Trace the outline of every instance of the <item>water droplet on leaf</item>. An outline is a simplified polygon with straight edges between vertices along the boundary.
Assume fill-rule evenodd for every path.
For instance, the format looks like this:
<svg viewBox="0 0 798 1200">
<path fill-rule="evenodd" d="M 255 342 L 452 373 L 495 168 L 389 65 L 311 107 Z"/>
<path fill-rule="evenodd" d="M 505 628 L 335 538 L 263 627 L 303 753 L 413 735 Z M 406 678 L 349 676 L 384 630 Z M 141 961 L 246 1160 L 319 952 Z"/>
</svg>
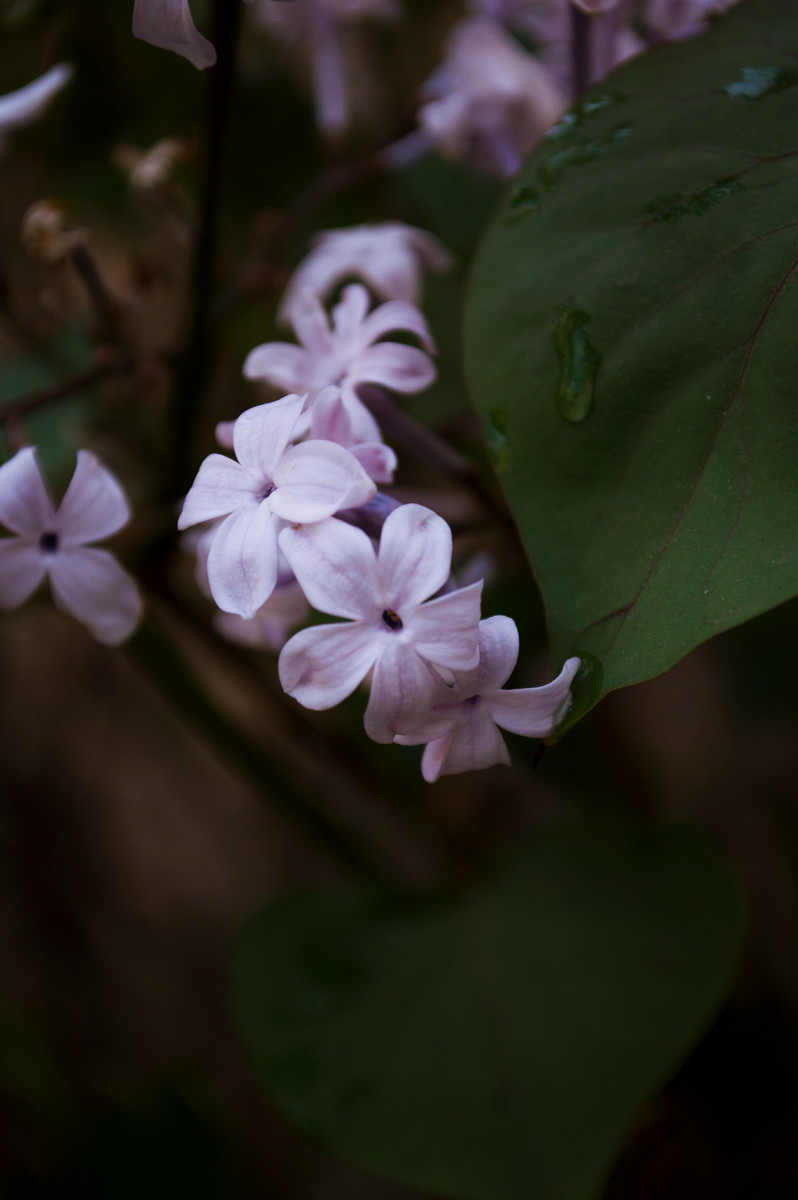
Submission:
<svg viewBox="0 0 798 1200">
<path fill-rule="evenodd" d="M 756 100 L 798 84 L 798 72 L 794 68 L 780 67 L 746 67 L 741 69 L 742 79 L 727 85 L 725 90 L 729 97 Z"/>
<path fill-rule="evenodd" d="M 560 373 L 556 393 L 556 402 L 558 411 L 562 417 L 570 422 L 581 422 L 593 411 L 595 376 L 601 364 L 602 354 L 592 345 L 587 332 L 587 325 L 590 319 L 587 313 L 573 306 L 565 306 L 558 311 L 552 330 L 552 336 L 560 367 Z"/>
</svg>

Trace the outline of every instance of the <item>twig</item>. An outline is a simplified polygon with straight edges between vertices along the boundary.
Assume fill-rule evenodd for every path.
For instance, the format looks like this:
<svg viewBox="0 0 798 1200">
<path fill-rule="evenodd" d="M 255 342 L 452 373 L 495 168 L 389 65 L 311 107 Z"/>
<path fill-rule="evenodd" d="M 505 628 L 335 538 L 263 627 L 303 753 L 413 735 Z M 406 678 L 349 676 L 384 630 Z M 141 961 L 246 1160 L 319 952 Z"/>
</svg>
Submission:
<svg viewBox="0 0 798 1200">
<path fill-rule="evenodd" d="M 578 99 L 588 87 L 590 72 L 590 51 L 591 17 L 574 4 L 570 4 L 571 24 L 571 63 L 572 85 L 574 98 Z"/>
<path fill-rule="evenodd" d="M 0 423 L 13 423 L 35 411 L 79 391 L 93 387 L 103 380 L 113 375 L 122 373 L 131 368 L 134 360 L 128 355 L 119 355 L 104 360 L 79 372 L 17 398 L 0 409 Z"/>
</svg>

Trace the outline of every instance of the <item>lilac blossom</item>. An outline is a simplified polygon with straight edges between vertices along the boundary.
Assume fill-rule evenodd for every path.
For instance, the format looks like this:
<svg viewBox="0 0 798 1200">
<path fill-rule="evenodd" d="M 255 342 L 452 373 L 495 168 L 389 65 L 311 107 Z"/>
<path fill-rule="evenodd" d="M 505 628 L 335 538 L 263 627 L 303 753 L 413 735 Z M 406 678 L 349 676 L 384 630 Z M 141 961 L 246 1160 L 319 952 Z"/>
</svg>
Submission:
<svg viewBox="0 0 798 1200">
<path fill-rule="evenodd" d="M 419 111 L 421 126 L 432 143 L 446 156 L 470 159 L 476 166 L 508 177 L 516 173 L 525 157 L 566 109 L 566 98 L 542 63 L 526 52 L 493 19 L 474 17 L 457 24 L 450 38 L 444 64 L 428 83 L 426 90 L 429 98 Z"/>
<path fill-rule="evenodd" d="M 281 521 L 310 522 L 322 521 L 340 509 L 358 506 L 372 497 L 377 489 L 358 461 L 347 450 L 331 442 L 312 440 L 296 446 L 289 444 L 303 418 L 305 398 L 291 394 L 278 401 L 247 410 L 234 422 L 233 441 L 237 461 L 216 453 L 205 459 L 187 496 L 177 525 L 180 529 L 224 517 L 215 530 L 208 552 L 208 578 L 213 598 L 221 610 L 251 619 L 273 591 L 278 577 L 278 533 Z"/>
<path fill-rule="evenodd" d="M 451 267 L 452 259 L 445 247 L 432 234 L 400 222 L 387 221 L 325 232 L 317 236 L 312 249 L 291 276 L 280 305 L 279 315 L 282 320 L 290 322 L 301 292 L 308 288 L 321 302 L 331 293 L 336 284 L 353 277 L 361 278 L 375 297 L 381 300 L 399 299 L 416 305 L 420 299 L 422 266 L 439 273 Z"/>
<path fill-rule="evenodd" d="M 708 19 L 718 16 L 729 9 L 740 0 L 648 0 L 645 10 L 645 23 L 654 35 L 665 38 L 678 38 L 689 37 L 704 32 L 708 27 Z"/>
<path fill-rule="evenodd" d="M 132 634 L 141 617 L 142 602 L 135 582 L 110 553 L 87 544 L 116 534 L 130 519 L 129 507 L 119 484 L 90 451 L 79 450 L 75 472 L 60 506 L 56 508 L 40 471 L 34 447 L 24 448 L 0 468 L 0 522 L 17 536 L 0 540 L 0 607 L 10 611 L 25 602 L 48 577 L 55 605 L 86 625 L 97 641 L 117 646 Z"/>
<path fill-rule="evenodd" d="M 158 47 L 171 50 L 188 59 L 196 68 L 201 70 L 216 63 L 216 52 L 212 44 L 196 29 L 187 0 L 135 0 L 132 21 L 133 36 Z"/>
<path fill-rule="evenodd" d="M 383 442 L 378 424 L 369 411 L 362 405 L 355 410 L 346 407 L 339 387 L 330 386 L 319 393 L 313 405 L 310 424 L 310 437 L 334 442 L 348 449 L 361 464 L 368 475 L 377 483 L 392 483 L 397 464 L 395 452 Z"/>
<path fill-rule="evenodd" d="M 279 673 L 283 689 L 307 708 L 319 710 L 335 706 L 353 691 L 371 671 L 371 690 L 364 721 L 367 734 L 378 742 L 390 743 L 397 733 L 412 730 L 427 713 L 440 685 L 440 671 L 471 670 L 478 662 L 478 626 L 482 581 L 430 600 L 449 578 L 452 546 L 451 531 L 443 519 L 421 505 L 406 504 L 393 511 L 384 522 L 378 551 L 364 532 L 338 520 L 283 530 L 279 542 L 309 602 L 321 612 L 347 619 L 345 624 L 311 626 L 292 637 L 280 654 Z"/>
<path fill-rule="evenodd" d="M 441 775 L 480 769 L 497 764 L 510 765 L 510 756 L 499 728 L 528 737 L 544 738 L 554 731 L 570 700 L 570 685 L 580 666 L 580 658 L 568 658 L 556 680 L 542 687 L 511 690 L 501 690 L 516 664 L 519 646 L 518 633 L 514 622 L 507 616 L 495 616 L 479 622 L 479 663 L 473 670 L 453 670 L 454 684 L 453 688 L 439 687 L 436 700 L 428 716 L 412 733 L 395 737 L 397 742 L 406 746 L 427 743 L 422 760 L 422 775 L 427 782 L 433 782 Z"/>
<path fill-rule="evenodd" d="M 368 291 L 362 285 L 353 284 L 344 289 L 341 301 L 332 309 L 332 328 L 318 299 L 309 291 L 301 291 L 292 309 L 292 323 L 301 345 L 278 342 L 265 343 L 252 350 L 245 360 L 243 371 L 246 378 L 263 380 L 282 390 L 311 394 L 312 399 L 325 387 L 334 385 L 340 388 L 344 404 L 354 420 L 361 420 L 366 410 L 357 394 L 358 386 L 366 383 L 377 384 L 398 392 L 413 393 L 427 387 L 435 378 L 435 368 L 429 356 L 435 349 L 424 317 L 415 305 L 399 300 L 390 301 L 369 312 L 370 301 Z M 417 336 L 428 353 L 411 346 L 378 340 L 393 330 L 407 331 Z"/>
<path fill-rule="evenodd" d="M 15 130 L 36 120 L 43 114 L 55 96 L 65 87 L 72 77 L 73 71 L 69 64 L 63 63 L 54 66 L 44 74 L 25 86 L 13 92 L 0 96 L 0 154 L 5 148 L 7 135 Z"/>
</svg>

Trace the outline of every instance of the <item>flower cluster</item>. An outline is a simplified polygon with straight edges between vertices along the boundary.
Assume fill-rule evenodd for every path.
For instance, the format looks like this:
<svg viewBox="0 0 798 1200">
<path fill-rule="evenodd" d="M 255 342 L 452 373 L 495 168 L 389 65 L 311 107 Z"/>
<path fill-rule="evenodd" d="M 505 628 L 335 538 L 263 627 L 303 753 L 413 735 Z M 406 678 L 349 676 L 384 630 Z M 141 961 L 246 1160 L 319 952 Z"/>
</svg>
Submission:
<svg viewBox="0 0 798 1200">
<path fill-rule="evenodd" d="M 434 247 L 391 225 L 326 234 L 289 283 L 284 309 L 300 344 L 272 342 L 254 348 L 244 362 L 244 376 L 288 394 L 245 411 L 233 422 L 217 426 L 217 438 L 236 458 L 214 452 L 203 462 L 177 522 L 180 529 L 203 528 L 196 542 L 199 581 L 218 606 L 217 629 L 240 642 L 280 650 L 278 669 L 283 689 L 309 710 L 328 710 L 366 683 L 370 691 L 364 721 L 367 734 L 379 743 L 427 744 L 422 768 L 425 779 L 510 761 L 499 728 L 539 738 L 552 732 L 567 706 L 579 659 L 570 659 L 552 685 L 509 692 L 501 690 L 518 658 L 518 633 L 509 617 L 480 620 L 482 580 L 458 588 L 452 577 L 452 532 L 445 520 L 425 505 L 397 502 L 377 491 L 377 483 L 391 483 L 397 459 L 361 394 L 363 384 L 401 394 L 419 392 L 435 379 L 434 345 L 422 312 L 404 296 L 417 291 L 418 259 Z M 376 271 L 376 291 L 391 297 L 373 308 L 369 290 L 361 284 L 347 285 L 329 320 L 320 297 L 355 272 L 369 278 Z M 379 252 L 369 269 L 353 272 L 353 245 L 366 244 L 378 251 L 383 237 L 391 247 L 391 271 L 379 271 Z M 311 607 L 339 621 L 312 625 L 288 637 Z M 419 346 L 386 340 L 395 330 L 416 337 Z M 434 256 L 435 265 L 445 262 L 442 250 Z"/>
</svg>

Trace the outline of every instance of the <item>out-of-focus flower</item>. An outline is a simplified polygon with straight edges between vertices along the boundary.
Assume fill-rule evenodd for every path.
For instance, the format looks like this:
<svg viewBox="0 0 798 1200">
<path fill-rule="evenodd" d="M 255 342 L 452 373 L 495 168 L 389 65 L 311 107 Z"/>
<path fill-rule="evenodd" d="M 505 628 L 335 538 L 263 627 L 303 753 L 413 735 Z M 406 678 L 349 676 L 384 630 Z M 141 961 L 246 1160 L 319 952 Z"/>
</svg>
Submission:
<svg viewBox="0 0 798 1200">
<path fill-rule="evenodd" d="M 310 612 L 310 607 L 298 583 L 294 580 L 283 584 L 279 582 L 270 596 L 250 621 L 233 614 L 218 612 L 214 618 L 214 626 L 226 639 L 251 648 L 280 652 L 291 632 L 306 620 Z"/>
<path fill-rule="evenodd" d="M 66 85 L 72 77 L 73 70 L 70 64 L 62 63 L 53 67 L 44 74 L 21 89 L 0 96 L 0 153 L 4 152 L 8 135 L 15 130 L 36 120 L 43 114 L 53 99 Z"/>
<path fill-rule="evenodd" d="M 292 274 L 280 305 L 279 317 L 290 323 L 301 292 L 307 289 L 321 301 L 327 298 L 336 284 L 354 277 L 362 279 L 378 300 L 394 299 L 419 304 L 422 266 L 439 273 L 452 265 L 452 257 L 437 238 L 425 231 L 400 222 L 383 222 L 324 232 L 315 238 L 313 248 Z"/>
<path fill-rule="evenodd" d="M 381 432 L 375 418 L 362 406 L 354 414 L 346 407 L 339 387 L 332 386 L 321 390 L 317 397 L 311 411 L 310 438 L 332 441 L 348 449 L 359 461 L 368 475 L 376 482 L 391 483 L 397 464 L 396 456 L 393 450 L 382 441 Z"/>
<path fill-rule="evenodd" d="M 176 166 L 187 161 L 190 156 L 190 149 L 187 143 L 179 138 L 163 138 L 147 150 L 126 144 L 121 144 L 114 148 L 113 159 L 116 166 L 125 174 L 131 187 L 144 191 L 159 187 L 168 182 Z"/>
<path fill-rule="evenodd" d="M 402 10 L 398 0 L 304 0 L 291 4 L 279 3 L 275 0 L 258 0 L 255 12 L 266 26 L 294 48 L 297 58 L 307 62 L 314 96 L 317 124 L 325 136 L 335 140 L 347 129 L 362 106 L 362 95 L 374 91 L 374 80 L 369 78 L 369 57 L 361 54 L 354 35 L 359 24 L 366 21 L 393 22 L 401 17 Z"/>
<path fill-rule="evenodd" d="M 312 401 L 320 390 L 332 384 L 340 388 L 344 404 L 355 422 L 364 420 L 365 407 L 357 395 L 358 386 L 369 382 L 403 393 L 417 392 L 428 386 L 435 378 L 435 368 L 429 356 L 435 349 L 424 317 L 416 307 L 403 301 L 390 301 L 369 312 L 369 294 L 362 285 L 354 284 L 345 289 L 341 301 L 332 309 L 332 328 L 318 299 L 309 291 L 301 292 L 293 308 L 291 320 L 301 346 L 278 342 L 266 343 L 253 349 L 244 362 L 243 373 L 248 379 L 265 381 L 282 390 L 310 394 Z M 394 330 L 408 331 L 419 337 L 427 352 L 402 344 L 377 340 Z"/>
<path fill-rule="evenodd" d="M 130 637 L 140 619 L 143 605 L 135 582 L 110 553 L 87 544 L 116 534 L 130 520 L 129 506 L 117 481 L 88 450 L 79 451 L 76 469 L 61 505 L 56 510 L 38 466 L 34 448 L 24 448 L 0 468 L 0 522 L 17 536 L 0 540 L 0 607 L 10 610 L 20 606 L 48 576 L 56 605 L 86 625 L 98 641 L 115 646 Z"/>
<path fill-rule="evenodd" d="M 331 442 L 309 441 L 297 446 L 289 445 L 303 412 L 304 397 L 294 395 L 245 411 L 234 424 L 233 438 L 237 461 L 215 453 L 205 459 L 186 498 L 177 526 L 182 530 L 202 522 L 224 518 L 214 529 L 208 553 L 207 572 L 213 599 L 222 610 L 251 620 L 273 591 L 278 577 L 277 533 L 281 520 L 296 522 L 319 522 L 341 509 L 357 506 L 371 498 L 377 489 L 358 461 L 346 449 Z"/>
<path fill-rule="evenodd" d="M 300 631 L 284 647 L 278 664 L 282 688 L 306 707 L 318 710 L 338 705 L 373 670 L 365 723 L 366 733 L 377 742 L 391 742 L 397 733 L 414 728 L 428 711 L 441 679 L 435 668 L 468 670 L 478 663 L 477 639 L 482 581 L 431 600 L 449 577 L 452 543 L 450 527 L 438 515 L 420 505 L 408 504 L 395 509 L 384 522 L 378 553 L 365 532 L 335 519 L 319 525 L 285 529 L 280 536 L 280 545 L 308 600 L 319 611 L 348 619 L 346 624 L 316 626 Z"/>
<path fill-rule="evenodd" d="M 444 64 L 426 85 L 426 94 L 432 97 L 422 107 L 419 114 L 421 125 L 429 138 L 445 155 L 469 160 L 482 169 L 510 176 L 516 173 L 525 157 L 565 110 L 566 98 L 542 63 L 526 52 L 493 20 L 475 17 L 459 23 L 451 35 Z"/>
<path fill-rule="evenodd" d="M 708 26 L 708 20 L 729 10 L 738 0 L 648 0 L 644 15 L 646 26 L 656 35 L 663 38 L 675 38 L 690 37 L 705 31 Z"/>
<path fill-rule="evenodd" d="M 81 229 L 70 229 L 65 227 L 63 207 L 57 202 L 49 199 L 45 199 L 32 204 L 24 215 L 21 230 L 21 239 L 30 256 L 41 262 L 54 265 L 66 259 L 77 245 L 83 241 L 86 233 Z"/>
<path fill-rule="evenodd" d="M 580 666 L 579 658 L 568 659 L 557 679 L 542 687 L 511 690 L 501 690 L 516 664 L 519 646 L 517 627 L 508 616 L 495 616 L 479 622 L 479 664 L 474 670 L 453 672 L 455 682 L 452 688 L 440 687 L 429 716 L 410 734 L 397 736 L 395 740 L 404 745 L 426 744 L 422 762 L 422 775 L 427 782 L 433 782 L 441 775 L 480 769 L 499 763 L 510 766 L 510 756 L 499 728 L 528 737 L 543 738 L 553 732 L 569 701 L 571 683 Z"/>
<path fill-rule="evenodd" d="M 158 47 L 171 50 L 186 58 L 198 69 L 203 69 L 216 63 L 216 52 L 211 42 L 198 32 L 193 20 L 188 0 L 135 0 L 132 21 L 133 36 Z"/>
</svg>

